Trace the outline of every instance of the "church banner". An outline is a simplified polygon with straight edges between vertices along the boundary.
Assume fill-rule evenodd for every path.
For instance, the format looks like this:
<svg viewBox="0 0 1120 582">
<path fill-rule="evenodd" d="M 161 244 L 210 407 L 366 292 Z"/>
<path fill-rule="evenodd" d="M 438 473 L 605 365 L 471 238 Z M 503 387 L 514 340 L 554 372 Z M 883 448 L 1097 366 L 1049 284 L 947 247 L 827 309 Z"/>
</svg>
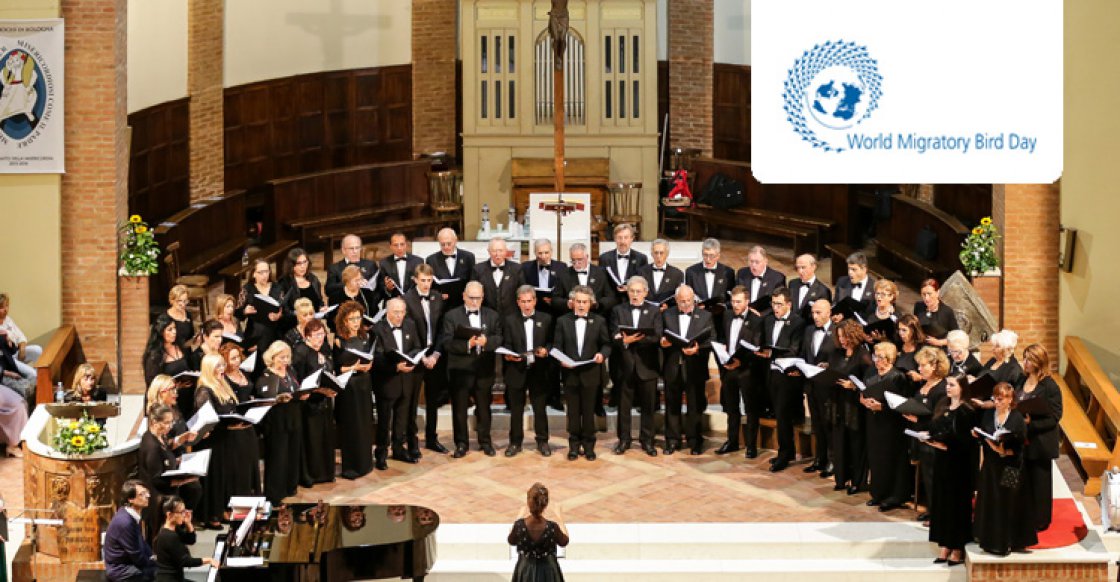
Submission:
<svg viewBox="0 0 1120 582">
<path fill-rule="evenodd" d="M 43 20 L 0 20 L 0 173 L 64 173 L 64 133 L 63 116 L 64 90 L 64 21 L 60 19 Z"/>
</svg>

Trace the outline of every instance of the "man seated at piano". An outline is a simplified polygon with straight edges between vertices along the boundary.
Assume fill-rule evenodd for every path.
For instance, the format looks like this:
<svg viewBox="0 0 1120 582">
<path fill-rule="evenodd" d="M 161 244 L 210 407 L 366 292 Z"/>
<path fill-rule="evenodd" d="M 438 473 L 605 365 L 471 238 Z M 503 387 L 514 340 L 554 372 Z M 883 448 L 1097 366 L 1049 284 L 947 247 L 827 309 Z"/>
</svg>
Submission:
<svg viewBox="0 0 1120 582">
<path fill-rule="evenodd" d="M 105 565 L 105 578 L 111 582 L 136 582 L 154 579 L 156 565 L 151 547 L 144 539 L 141 526 L 141 515 L 149 505 L 150 491 L 140 480 L 132 479 L 125 482 L 122 487 L 122 502 L 120 508 L 112 519 L 105 533 L 102 552 Z"/>
</svg>

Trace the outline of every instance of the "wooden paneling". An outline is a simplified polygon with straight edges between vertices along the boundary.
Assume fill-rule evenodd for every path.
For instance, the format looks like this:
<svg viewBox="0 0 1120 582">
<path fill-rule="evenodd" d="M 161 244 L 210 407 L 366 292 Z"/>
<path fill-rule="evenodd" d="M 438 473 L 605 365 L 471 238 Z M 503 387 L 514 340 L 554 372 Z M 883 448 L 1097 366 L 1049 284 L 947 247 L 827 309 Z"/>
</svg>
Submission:
<svg viewBox="0 0 1120 582">
<path fill-rule="evenodd" d="M 351 166 L 412 159 L 411 64 L 373 68 L 325 72 L 269 80 L 225 89 L 225 165 L 226 189 L 253 188 L 273 179 Z"/>
<path fill-rule="evenodd" d="M 749 162 L 751 158 L 750 127 L 751 99 L 750 66 L 715 63 L 713 67 L 713 158 Z"/>
<path fill-rule="evenodd" d="M 132 129 L 130 152 L 128 203 L 129 214 L 139 214 L 150 224 L 156 224 L 189 205 L 189 98 L 184 98 L 160 104 L 135 112 L 128 116 L 128 122 Z"/>
<path fill-rule="evenodd" d="M 970 227 L 979 224 L 980 219 L 991 216 L 992 208 L 993 188 L 991 184 L 939 184 L 934 187 L 934 205 L 938 208 L 955 217 Z"/>
<path fill-rule="evenodd" d="M 669 89 L 669 65 L 668 61 L 657 61 L 657 89 L 658 119 L 657 126 L 659 132 L 664 132 L 661 138 L 666 145 L 666 153 L 671 143 L 671 129 L 665 122 L 666 117 L 669 113 L 670 94 Z M 667 152 L 662 167 L 668 168 L 670 160 Z M 658 142 L 660 147 L 662 142 Z"/>
<path fill-rule="evenodd" d="M 178 252 L 181 274 L 193 273 L 214 275 L 229 262 L 237 259 L 248 244 L 245 199 L 245 190 L 234 190 L 217 197 L 200 200 L 170 217 L 155 228 L 154 234 L 162 249 L 175 242 L 180 244 Z M 171 285 L 167 268 L 161 268 L 159 284 L 150 284 L 153 305 L 165 304 L 167 292 Z"/>
</svg>

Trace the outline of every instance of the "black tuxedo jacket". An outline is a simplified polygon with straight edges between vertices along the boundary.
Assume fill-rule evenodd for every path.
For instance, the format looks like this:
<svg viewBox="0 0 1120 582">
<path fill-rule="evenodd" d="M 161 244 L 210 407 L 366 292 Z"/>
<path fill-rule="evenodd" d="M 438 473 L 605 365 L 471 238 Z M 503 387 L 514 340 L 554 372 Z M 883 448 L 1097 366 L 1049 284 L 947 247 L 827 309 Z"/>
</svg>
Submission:
<svg viewBox="0 0 1120 582">
<path fill-rule="evenodd" d="M 324 293 L 329 296 L 339 293 L 343 286 L 341 279 L 341 273 L 349 263 L 344 259 L 330 265 L 327 271 L 327 279 L 324 288 Z M 373 261 L 366 259 L 361 259 L 356 263 L 352 263 L 359 267 L 363 278 L 370 280 L 378 271 L 378 267 Z"/>
<path fill-rule="evenodd" d="M 378 265 L 381 272 L 378 275 L 378 289 L 386 299 L 400 296 L 415 284 L 412 278 L 416 267 L 423 263 L 423 259 L 410 253 L 405 256 L 406 265 L 404 282 L 399 280 L 395 257 L 391 255 L 381 260 Z M 391 293 L 385 286 L 385 277 L 389 277 L 394 283 L 396 287 Z"/>
<path fill-rule="evenodd" d="M 663 348 L 664 359 L 663 368 L 663 374 L 666 383 L 675 382 L 682 379 L 682 374 L 687 374 L 687 380 L 694 381 L 701 381 L 705 379 L 710 350 L 711 334 L 715 332 L 712 315 L 703 309 L 695 308 L 692 313 L 686 337 L 695 337 L 705 329 L 710 330 L 708 338 L 699 343 L 700 350 L 694 356 L 685 356 L 678 345 L 674 344 L 667 348 Z M 680 326 L 679 317 L 681 313 L 678 307 L 674 306 L 662 313 L 663 330 L 680 334 Z"/>
<path fill-rule="evenodd" d="M 421 345 L 426 345 L 430 323 L 426 320 L 422 305 L 422 299 L 416 286 L 405 292 L 404 299 L 407 309 L 407 316 L 414 324 L 420 337 Z M 436 347 L 440 332 L 440 322 L 445 309 L 449 308 L 447 303 L 442 299 L 440 293 L 433 288 L 429 294 L 429 305 L 431 332 L 434 351 Z"/>
<path fill-rule="evenodd" d="M 502 344 L 502 327 L 498 313 L 483 305 L 480 309 L 481 324 L 488 341 L 479 354 L 476 350 L 468 350 L 468 340 L 454 338 L 455 330 L 460 326 L 471 326 L 465 308 L 460 307 L 448 310 L 442 318 L 441 329 L 437 343 L 440 352 L 448 355 L 448 369 L 453 370 L 473 371 L 479 378 L 490 378 L 494 376 L 494 350 Z"/>
<path fill-rule="evenodd" d="M 462 294 L 467 282 L 474 279 L 474 272 L 476 261 L 474 254 L 461 248 L 456 248 L 455 254 L 456 258 L 453 272 L 447 269 L 445 257 L 441 251 L 437 251 L 426 258 L 425 262 L 433 268 L 434 276 L 439 279 L 447 279 L 458 278 L 458 282 L 440 286 L 433 284 L 433 289 L 448 297 L 444 300 L 449 308 L 463 305 Z"/>
<path fill-rule="evenodd" d="M 791 293 L 791 301 L 793 304 L 793 311 L 799 315 L 805 321 L 810 321 L 811 309 L 812 302 L 821 299 L 827 299 L 831 304 L 832 293 L 828 286 L 821 282 L 820 277 L 815 277 L 813 281 L 808 287 L 808 291 L 806 292 L 804 302 L 798 304 L 798 299 L 800 295 L 800 291 L 805 285 L 800 279 L 795 277 L 790 280 L 788 286 Z"/>
<path fill-rule="evenodd" d="M 523 279 L 524 283 L 536 287 L 540 287 L 540 265 L 535 259 L 521 264 Z M 550 289 L 556 286 L 560 278 L 567 269 L 567 265 L 560 261 L 553 259 L 548 266 L 549 276 L 548 286 Z"/>
<path fill-rule="evenodd" d="M 830 321 L 827 325 L 825 335 L 816 353 L 813 353 L 813 340 L 816 330 L 815 324 L 810 323 L 805 325 L 804 328 L 801 353 L 799 354 L 808 364 L 818 365 L 824 362 L 828 362 L 831 355 L 837 347 L 833 338 L 833 332 L 836 325 Z"/>
<path fill-rule="evenodd" d="M 526 352 L 525 320 L 519 312 L 503 318 L 503 347 L 515 352 L 522 353 Z M 553 319 L 549 314 L 537 308 L 532 316 L 533 322 L 533 329 L 532 346 L 534 351 L 540 347 L 544 347 L 546 352 L 551 350 L 553 334 Z M 503 360 L 503 368 L 507 385 L 519 388 L 525 386 L 526 380 L 530 367 L 526 359 L 517 363 Z M 542 369 L 549 364 L 549 356 L 543 358 L 535 357 L 532 369 Z"/>
<path fill-rule="evenodd" d="M 659 342 L 663 332 L 661 313 L 658 308 L 644 303 L 639 308 L 638 328 L 653 328 L 654 332 L 639 341 L 628 345 L 624 344 L 621 337 L 619 327 L 623 326 L 632 327 L 633 321 L 632 311 L 635 307 L 627 303 L 614 306 L 611 313 L 610 326 L 610 334 L 614 342 L 614 349 L 620 356 L 617 360 L 621 362 L 621 374 L 617 377 L 626 378 L 635 375 L 642 380 L 657 380 L 660 371 L 659 360 Z"/>
<path fill-rule="evenodd" d="M 387 316 L 372 327 L 371 332 L 377 339 L 376 350 L 373 365 L 374 388 L 378 397 L 398 398 L 414 385 L 416 369 L 405 374 L 397 370 L 397 365 L 401 360 L 395 352 L 397 345 Z M 406 316 L 401 323 L 403 352 L 409 354 L 424 347 L 425 342 L 418 332 L 414 322 Z"/>
<path fill-rule="evenodd" d="M 494 268 L 489 260 L 475 266 L 475 279 L 482 284 L 484 291 L 483 305 L 497 311 L 502 318 L 519 312 L 516 302 L 516 291 L 524 282 L 520 265 L 508 260 L 504 263 L 500 285 L 494 285 Z"/>
<path fill-rule="evenodd" d="M 593 311 L 605 318 L 617 302 L 617 298 L 610 277 L 598 266 L 589 264 L 588 269 L 587 285 L 593 290 L 597 306 Z M 575 270 L 569 265 L 562 274 L 553 290 L 552 310 L 556 314 L 561 315 L 570 311 L 568 307 L 568 297 L 570 290 L 579 284 L 579 279 Z"/>
<path fill-rule="evenodd" d="M 600 254 L 598 265 L 604 269 L 610 268 L 616 276 L 620 277 L 624 284 L 629 278 L 639 274 L 639 269 L 649 263 L 648 257 L 635 249 L 631 248 L 629 252 L 629 258 L 627 270 L 625 276 L 619 273 L 617 259 L 618 254 L 616 249 Z M 614 286 L 613 279 L 610 279 L 610 286 Z M 625 295 L 624 291 L 621 295 Z"/>
<path fill-rule="evenodd" d="M 721 263 L 717 263 L 715 270 L 715 278 L 713 282 L 712 291 L 709 296 L 705 278 L 705 269 L 702 263 L 697 263 L 688 267 L 685 272 L 685 283 L 692 287 L 698 303 L 711 297 L 720 298 L 722 303 L 726 304 L 730 290 L 735 286 L 735 274 L 731 268 Z"/>
<path fill-rule="evenodd" d="M 557 319 L 553 346 L 574 360 L 579 361 L 592 359 L 597 353 L 602 355 L 605 363 L 611 352 L 611 345 L 608 324 L 604 318 L 595 313 L 589 313 L 585 332 L 582 353 L 578 349 L 578 340 L 575 325 L 576 317 L 574 313 L 567 313 Z M 591 364 L 575 368 L 561 368 L 563 380 L 566 384 L 570 383 L 581 386 L 599 386 L 603 381 L 602 364 Z"/>
<path fill-rule="evenodd" d="M 724 315 L 723 320 L 720 324 L 718 337 L 720 342 L 725 344 L 729 353 L 733 354 L 740 348 L 739 342 L 744 340 L 755 345 L 761 345 L 759 340 L 762 324 L 762 318 L 746 309 L 745 314 L 747 318 L 741 328 L 735 345 L 730 345 L 731 324 L 736 315 L 729 309 Z M 744 368 L 750 361 L 740 361 L 740 370 Z"/>
<path fill-rule="evenodd" d="M 764 348 L 772 346 L 792 349 L 791 357 L 800 354 L 805 333 L 803 320 L 791 309 L 786 322 L 780 331 L 777 342 L 773 342 L 773 331 L 777 321 L 776 315 L 772 311 L 764 315 L 760 339 L 762 343 L 757 345 Z"/>
<path fill-rule="evenodd" d="M 862 283 L 862 295 L 860 302 L 863 306 L 862 313 L 866 313 L 872 309 L 874 305 L 874 286 L 876 282 L 874 278 L 868 275 Z M 842 301 L 847 298 L 852 296 L 853 286 L 849 277 L 845 275 L 838 279 L 835 288 L 835 299 L 834 304 Z"/>
<path fill-rule="evenodd" d="M 638 274 L 646 279 L 649 289 L 648 300 L 659 302 L 674 295 L 678 287 L 684 283 L 684 273 L 679 269 L 670 265 L 666 264 L 664 273 L 661 279 L 661 285 L 655 288 L 654 277 L 653 278 L 654 268 L 652 264 L 646 264 L 638 270 Z"/>
<path fill-rule="evenodd" d="M 748 300 L 752 301 L 756 301 L 761 298 L 771 295 L 776 289 L 785 286 L 785 277 L 779 272 L 768 267 L 760 277 L 760 284 L 758 292 L 758 296 L 753 298 L 748 295 Z M 736 283 L 745 287 L 749 294 L 751 290 L 753 275 L 748 267 L 743 267 L 738 272 L 736 278 Z"/>
</svg>

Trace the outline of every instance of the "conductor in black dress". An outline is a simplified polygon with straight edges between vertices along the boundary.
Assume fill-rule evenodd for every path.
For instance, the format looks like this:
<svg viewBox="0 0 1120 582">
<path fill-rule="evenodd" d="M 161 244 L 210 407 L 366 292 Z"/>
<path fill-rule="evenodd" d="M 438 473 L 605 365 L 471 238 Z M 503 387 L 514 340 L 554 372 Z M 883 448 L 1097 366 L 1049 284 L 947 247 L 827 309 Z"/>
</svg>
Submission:
<svg viewBox="0 0 1120 582">
<path fill-rule="evenodd" d="M 832 300 L 832 291 L 816 277 L 817 258 L 811 254 L 802 254 L 795 259 L 795 268 L 799 276 L 789 280 L 789 287 L 794 307 L 793 311 L 801 317 L 803 321 L 809 321 L 812 303 L 819 299 Z"/>
<path fill-rule="evenodd" d="M 521 355 L 503 355 L 503 373 L 506 386 L 506 395 L 511 412 L 510 443 L 504 455 L 511 458 L 520 452 L 524 437 L 523 416 L 527 394 L 532 407 L 534 423 L 534 434 L 538 450 L 542 456 L 551 456 L 546 403 L 549 391 L 548 379 L 551 362 L 549 355 L 553 335 L 551 315 L 537 309 L 536 289 L 529 285 L 522 285 L 517 292 L 518 314 L 505 317 L 503 324 L 503 348 Z"/>
<path fill-rule="evenodd" d="M 747 296 L 748 292 L 745 287 L 738 285 L 732 289 L 730 299 L 730 309 L 725 315 L 719 336 L 732 358 L 719 366 L 721 381 L 720 394 L 721 404 L 727 416 L 727 441 L 716 450 L 717 455 L 728 454 L 739 450 L 739 438 L 742 428 L 741 404 L 746 410 L 749 418 L 753 418 L 753 430 L 757 433 L 758 418 L 762 412 L 760 403 L 750 394 L 748 380 L 750 375 L 747 358 L 735 357 L 735 353 L 740 350 L 742 340 L 757 345 L 761 326 L 761 318 L 750 311 Z M 749 450 L 756 450 L 756 441 L 751 436 L 747 436 L 744 443 Z"/>
<path fill-rule="evenodd" d="M 425 448 L 440 453 L 450 452 L 438 441 L 437 428 L 439 407 L 449 402 L 447 382 L 447 359 L 441 352 L 437 342 L 440 329 L 440 323 L 445 309 L 449 308 L 439 292 L 433 288 L 433 267 L 429 264 L 417 266 L 413 277 L 415 285 L 404 294 L 408 316 L 413 322 L 424 346 L 430 348 L 422 361 L 423 369 L 418 371 L 417 385 L 412 395 L 412 402 L 409 406 L 408 436 L 408 452 L 417 459 L 421 456 L 418 444 L 417 408 L 419 403 L 420 382 L 423 382 L 425 402 Z M 462 292 L 456 297 L 461 304 Z"/>
<path fill-rule="evenodd" d="M 556 324 L 554 347 L 575 362 L 590 362 L 574 367 L 564 363 L 562 373 L 565 393 L 567 398 L 567 420 L 570 449 L 566 458 L 572 462 L 579 457 L 581 451 L 588 460 L 595 460 L 594 444 L 596 439 L 595 410 L 597 395 L 601 393 L 603 378 L 602 367 L 611 353 L 610 337 L 606 320 L 597 314 L 591 312 L 595 299 L 593 291 L 585 285 L 577 285 L 570 292 L 571 312 L 560 317 Z"/>
<path fill-rule="evenodd" d="M 708 372 L 711 335 L 714 330 L 712 316 L 709 312 L 697 308 L 695 294 L 688 284 L 680 286 L 676 293 L 676 305 L 663 313 L 663 334 L 660 341 L 664 358 L 662 369 L 666 396 L 665 454 L 671 454 L 681 446 L 682 433 L 692 455 L 700 455 L 703 450 L 702 417 L 707 407 L 705 388 Z M 683 424 L 681 415 L 682 399 L 687 394 L 688 408 Z M 670 332 L 682 338 L 696 340 L 684 344 L 675 338 L 671 341 L 668 336 Z"/>
<path fill-rule="evenodd" d="M 488 244 L 489 261 L 476 264 L 474 278 L 483 285 L 484 299 L 483 305 L 497 312 L 501 318 L 518 314 L 516 291 L 524 282 L 520 266 L 509 260 L 507 255 L 508 251 L 506 243 L 503 239 L 493 238 Z"/>
<path fill-rule="evenodd" d="M 381 296 L 385 298 L 400 297 L 414 284 L 412 280 L 413 273 L 416 267 L 425 262 L 422 258 L 409 253 L 409 242 L 405 234 L 398 232 L 390 236 L 389 246 L 392 254 L 379 262 L 378 287 Z"/>
<path fill-rule="evenodd" d="M 374 359 L 374 388 L 378 422 L 374 455 L 374 467 L 379 470 L 386 470 L 390 444 L 394 460 L 412 464 L 416 463 L 419 459 L 410 454 L 406 448 L 409 434 L 408 423 L 410 416 L 407 409 L 412 402 L 412 394 L 415 389 L 417 365 L 406 360 L 404 356 L 413 357 L 425 347 L 413 321 L 406 318 L 407 308 L 404 300 L 399 297 L 387 301 L 385 317 L 372 327 L 371 331 L 376 339 L 376 353 Z"/>
<path fill-rule="evenodd" d="M 344 269 L 350 265 L 355 265 L 360 269 L 361 277 L 360 285 L 364 286 L 367 280 L 371 279 L 378 273 L 378 267 L 372 260 L 361 258 L 362 246 L 361 238 L 355 235 L 346 235 L 341 242 L 340 249 L 343 256 L 341 260 L 330 265 L 327 270 L 327 278 L 324 288 L 324 292 L 328 297 L 338 294 L 343 286 L 341 275 Z"/>
<path fill-rule="evenodd" d="M 654 418 L 659 372 L 659 356 L 658 341 L 662 334 L 662 320 L 659 309 L 646 302 L 648 283 L 642 276 L 634 275 L 626 284 L 628 302 L 613 308 L 610 324 L 614 344 L 612 355 L 617 354 L 619 386 L 619 402 L 617 422 L 619 441 L 614 450 L 614 454 L 622 454 L 631 447 L 632 405 L 637 402 L 640 412 L 639 444 L 649 457 L 658 455 L 653 445 L 654 433 Z M 652 330 L 645 333 L 637 333 L 621 329 L 625 327 L 634 330 Z"/>
<path fill-rule="evenodd" d="M 768 386 L 776 417 L 779 448 L 777 456 L 773 459 L 770 470 L 775 473 L 784 470 L 795 459 L 794 426 L 799 420 L 802 412 L 801 404 L 802 392 L 799 378 L 792 378 L 779 371 L 771 370 L 768 379 Z M 792 305 L 790 290 L 781 287 L 771 295 L 771 311 L 763 319 L 761 340 L 766 344 L 760 355 L 770 358 L 799 353 L 804 334 L 804 324 L 800 317 L 791 312 Z"/>
<path fill-rule="evenodd" d="M 493 310 L 482 305 L 484 297 L 482 284 L 477 281 L 468 282 L 463 295 L 464 307 L 450 310 L 444 316 L 438 343 L 441 352 L 447 355 L 453 418 L 453 430 L 455 445 L 453 457 L 458 458 L 465 456 L 468 448 L 467 408 L 472 397 L 475 403 L 477 435 L 480 448 L 487 456 L 494 456 L 496 452 L 492 444 L 490 435 L 492 390 L 495 372 L 494 350 L 502 344 L 502 330 L 499 315 Z M 467 338 L 455 332 L 461 328 L 472 328 L 479 331 Z"/>
<path fill-rule="evenodd" d="M 440 250 L 428 256 L 425 261 L 432 269 L 432 275 L 436 278 L 443 280 L 455 279 L 457 281 L 435 286 L 439 295 L 449 308 L 462 305 L 462 293 L 467 282 L 473 279 L 476 258 L 473 253 L 457 246 L 458 239 L 454 230 L 450 228 L 442 228 L 437 235 Z"/>
<path fill-rule="evenodd" d="M 832 476 L 831 436 L 833 429 L 831 421 L 836 388 L 835 384 L 819 385 L 806 379 L 804 387 L 809 407 L 812 432 L 816 448 L 816 456 L 814 462 L 805 468 L 804 472 L 809 473 L 819 471 L 823 479 Z M 831 308 L 827 299 L 821 297 L 812 303 L 810 309 L 811 325 L 806 325 L 802 342 L 802 350 L 800 356 L 809 364 L 827 367 L 829 359 L 836 346 L 832 331 Z"/>
</svg>

